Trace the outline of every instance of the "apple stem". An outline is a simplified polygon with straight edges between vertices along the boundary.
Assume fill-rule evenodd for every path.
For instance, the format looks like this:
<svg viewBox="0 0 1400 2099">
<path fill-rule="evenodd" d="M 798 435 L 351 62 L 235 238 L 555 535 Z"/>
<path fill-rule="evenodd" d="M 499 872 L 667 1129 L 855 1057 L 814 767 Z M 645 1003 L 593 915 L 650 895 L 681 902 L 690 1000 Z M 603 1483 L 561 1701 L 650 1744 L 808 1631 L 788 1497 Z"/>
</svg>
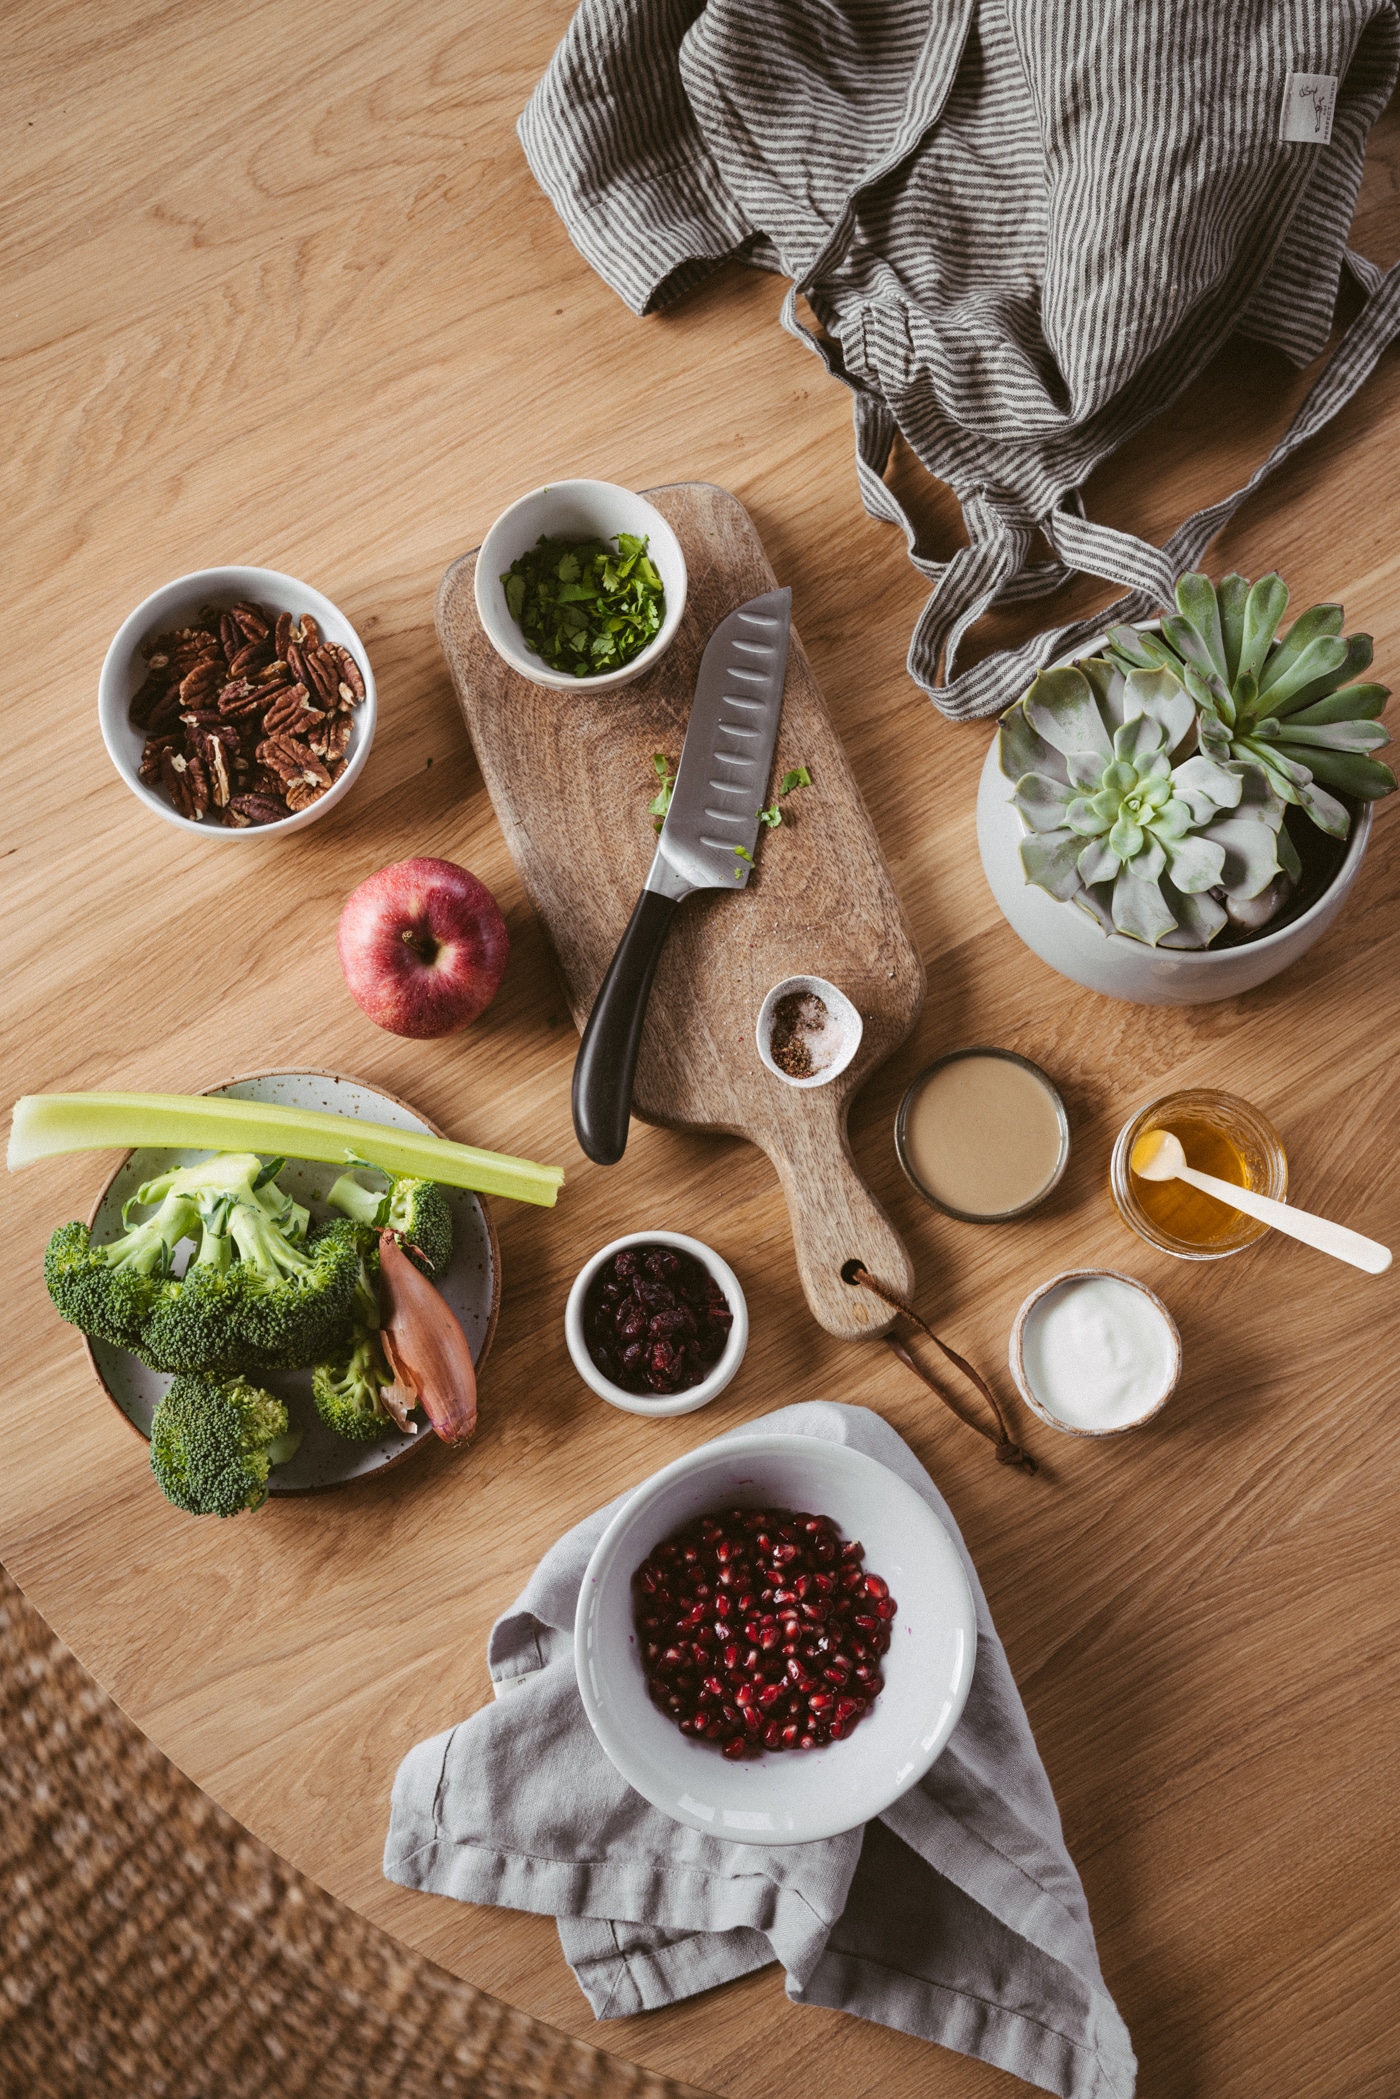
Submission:
<svg viewBox="0 0 1400 2099">
<path fill-rule="evenodd" d="M 418 932 L 411 928 L 404 928 L 401 936 L 404 942 L 420 960 L 427 964 L 433 963 L 438 953 L 438 943 L 429 935 Z"/>
</svg>

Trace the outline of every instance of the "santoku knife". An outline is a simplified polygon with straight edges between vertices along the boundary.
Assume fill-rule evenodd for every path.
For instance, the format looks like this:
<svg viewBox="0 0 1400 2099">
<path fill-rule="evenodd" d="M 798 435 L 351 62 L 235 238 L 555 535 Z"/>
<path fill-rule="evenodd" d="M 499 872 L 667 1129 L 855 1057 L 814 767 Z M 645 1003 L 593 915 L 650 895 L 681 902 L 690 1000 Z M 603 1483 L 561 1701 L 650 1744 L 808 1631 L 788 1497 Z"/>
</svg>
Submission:
<svg viewBox="0 0 1400 2099">
<path fill-rule="evenodd" d="M 705 648 L 671 800 L 646 883 L 594 1003 L 576 1061 L 572 1093 L 573 1121 L 582 1150 L 598 1164 L 615 1164 L 626 1148 L 635 1070 L 649 994 L 665 936 L 678 903 L 696 889 L 742 890 L 748 883 L 780 718 L 790 630 L 791 591 L 785 587 L 752 599 L 724 618 Z"/>
</svg>

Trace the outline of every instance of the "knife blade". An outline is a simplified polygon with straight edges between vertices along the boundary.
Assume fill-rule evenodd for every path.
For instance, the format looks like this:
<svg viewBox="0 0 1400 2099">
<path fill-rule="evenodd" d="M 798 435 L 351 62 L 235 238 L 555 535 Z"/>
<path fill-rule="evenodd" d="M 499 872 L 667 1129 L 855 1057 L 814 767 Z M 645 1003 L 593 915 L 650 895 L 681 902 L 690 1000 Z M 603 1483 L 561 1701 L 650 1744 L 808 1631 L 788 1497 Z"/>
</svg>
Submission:
<svg viewBox="0 0 1400 2099">
<path fill-rule="evenodd" d="M 790 632 L 791 590 L 784 588 L 757 596 L 727 615 L 706 644 L 669 807 L 640 898 L 605 976 L 583 1035 L 573 1077 L 572 1104 L 575 1131 L 584 1153 L 599 1164 L 615 1164 L 626 1148 L 635 1070 L 647 1004 L 664 940 L 678 903 L 698 889 L 741 890 L 747 886 L 781 713 Z"/>
</svg>

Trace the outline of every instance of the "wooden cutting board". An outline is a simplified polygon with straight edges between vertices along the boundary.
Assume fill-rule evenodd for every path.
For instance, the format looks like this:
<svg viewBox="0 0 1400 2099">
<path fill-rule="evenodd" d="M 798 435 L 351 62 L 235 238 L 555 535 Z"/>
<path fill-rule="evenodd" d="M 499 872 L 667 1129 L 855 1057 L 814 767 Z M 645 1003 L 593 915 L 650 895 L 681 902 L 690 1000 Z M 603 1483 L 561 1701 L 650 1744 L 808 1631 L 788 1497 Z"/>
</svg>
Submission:
<svg viewBox="0 0 1400 2099">
<path fill-rule="evenodd" d="M 908 1252 L 854 1167 L 845 1130 L 850 1099 L 914 1026 L 926 993 L 924 972 L 858 788 L 794 628 L 772 779 L 805 764 L 813 781 L 783 802 L 784 824 L 760 835 L 754 873 L 742 894 L 694 894 L 679 909 L 658 968 L 637 1068 L 633 1113 L 656 1124 L 741 1135 L 767 1152 L 785 1189 L 803 1288 L 819 1324 L 837 1336 L 863 1339 L 885 1332 L 891 1317 L 870 1294 L 841 1281 L 841 1268 L 852 1256 L 904 1296 L 914 1287 Z M 723 616 L 777 583 L 752 520 L 734 495 L 710 483 L 684 483 L 646 491 L 682 542 L 690 578 L 686 610 L 676 641 L 652 673 L 621 689 L 549 691 L 509 669 L 480 629 L 473 596 L 474 551 L 450 566 L 437 593 L 437 630 L 491 800 L 528 893 L 552 940 L 580 1032 L 643 885 L 656 840 L 647 806 L 655 793 L 654 752 L 679 760 L 702 651 Z M 862 1044 L 852 1064 L 825 1088 L 793 1089 L 765 1070 L 754 1043 L 758 1007 L 773 984 L 795 973 L 823 976 L 844 990 L 864 1018 Z"/>
</svg>

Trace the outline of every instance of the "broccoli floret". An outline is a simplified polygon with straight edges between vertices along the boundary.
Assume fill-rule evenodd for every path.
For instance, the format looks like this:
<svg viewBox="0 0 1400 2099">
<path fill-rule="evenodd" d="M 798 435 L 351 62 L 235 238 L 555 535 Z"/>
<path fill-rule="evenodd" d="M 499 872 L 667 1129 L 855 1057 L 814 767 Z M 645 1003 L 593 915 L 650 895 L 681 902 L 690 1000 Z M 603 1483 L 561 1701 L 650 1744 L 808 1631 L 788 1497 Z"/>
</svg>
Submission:
<svg viewBox="0 0 1400 2099">
<path fill-rule="evenodd" d="M 290 1458 L 300 1440 L 299 1432 L 289 1432 L 286 1406 L 273 1395 L 239 1378 L 224 1381 L 188 1376 L 176 1377 L 157 1406 L 151 1432 L 151 1468 L 167 1499 L 189 1513 L 228 1516 L 259 1507 L 266 1498 L 269 1467 Z"/>
<path fill-rule="evenodd" d="M 313 1396 L 319 1416 L 335 1433 L 354 1441 L 372 1440 L 395 1425 L 380 1399 L 380 1391 L 394 1381 L 374 1329 L 357 1325 L 346 1343 L 316 1367 L 313 1376 Z"/>
<path fill-rule="evenodd" d="M 244 1281 L 228 1226 L 234 1197 L 209 1191 L 199 1197 L 200 1241 L 182 1279 L 168 1281 L 158 1292 L 134 1345 L 137 1352 L 154 1367 L 179 1373 L 228 1372 L 266 1367 L 243 1335 L 241 1318 Z"/>
<path fill-rule="evenodd" d="M 354 1226 L 340 1222 L 307 1240 L 304 1236 L 308 1213 L 275 1185 L 276 1160 L 267 1166 L 254 1154 L 224 1154 L 167 1174 L 141 1188 L 137 1200 L 184 1200 L 196 1206 L 201 1240 L 183 1280 L 167 1280 L 154 1296 L 148 1314 L 129 1346 L 154 1368 L 180 1373 L 258 1371 L 315 1364 L 349 1331 L 362 1264 Z"/>
<path fill-rule="evenodd" d="M 349 1332 L 362 1266 L 355 1228 L 348 1221 L 321 1230 L 304 1248 L 296 1247 L 262 1211 L 235 1203 L 229 1213 L 228 1237 L 236 1257 L 227 1268 L 195 1261 L 182 1282 L 166 1284 L 142 1328 L 135 1350 L 153 1367 L 178 1371 L 291 1369 L 316 1363 Z"/>
<path fill-rule="evenodd" d="M 387 1192 L 370 1191 L 349 1172 L 338 1179 L 327 1197 L 329 1204 L 366 1227 L 391 1230 L 398 1234 L 407 1255 L 432 1281 L 440 1278 L 449 1264 L 454 1239 L 450 1207 L 442 1188 L 429 1180 L 407 1177 L 391 1177 Z"/>
<path fill-rule="evenodd" d="M 174 1249 L 182 1238 L 195 1236 L 201 1229 L 195 1203 L 182 1193 L 168 1193 L 153 1218 L 127 1229 L 118 1241 L 93 1245 L 88 1226 L 78 1221 L 64 1225 L 52 1235 L 45 1253 L 44 1274 L 49 1293 L 61 1316 L 90 1335 L 128 1348 L 135 1342 L 170 1270 Z"/>
</svg>

